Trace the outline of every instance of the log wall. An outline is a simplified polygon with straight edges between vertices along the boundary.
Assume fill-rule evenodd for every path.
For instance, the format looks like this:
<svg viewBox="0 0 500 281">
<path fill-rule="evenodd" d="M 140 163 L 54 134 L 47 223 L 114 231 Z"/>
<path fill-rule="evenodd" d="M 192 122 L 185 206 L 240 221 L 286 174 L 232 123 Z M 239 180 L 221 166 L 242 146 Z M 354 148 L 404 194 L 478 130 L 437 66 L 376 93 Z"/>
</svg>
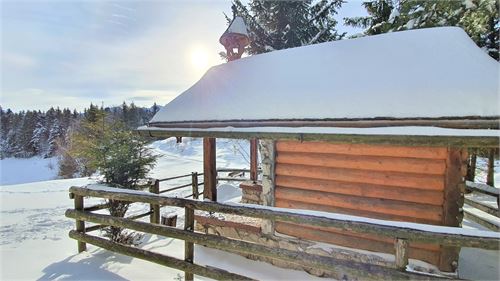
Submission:
<svg viewBox="0 0 500 281">
<path fill-rule="evenodd" d="M 461 219 L 459 215 L 459 204 L 454 203 L 460 196 L 460 191 L 457 185 L 463 182 L 460 170 L 465 170 L 463 151 L 444 147 L 414 147 L 349 144 L 338 144 L 315 142 L 277 141 L 276 147 L 275 190 L 275 206 L 280 207 L 326 211 L 389 220 L 423 223 L 436 225 L 459 226 Z M 290 223 L 276 223 L 276 231 L 288 235 L 350 247 L 380 252 L 394 253 L 394 241 L 370 235 L 361 235 L 330 228 L 296 226 Z M 439 266 L 441 270 L 452 271 L 451 262 L 459 258 L 453 249 L 445 249 L 437 245 L 410 243 L 409 258 L 416 258 Z"/>
</svg>

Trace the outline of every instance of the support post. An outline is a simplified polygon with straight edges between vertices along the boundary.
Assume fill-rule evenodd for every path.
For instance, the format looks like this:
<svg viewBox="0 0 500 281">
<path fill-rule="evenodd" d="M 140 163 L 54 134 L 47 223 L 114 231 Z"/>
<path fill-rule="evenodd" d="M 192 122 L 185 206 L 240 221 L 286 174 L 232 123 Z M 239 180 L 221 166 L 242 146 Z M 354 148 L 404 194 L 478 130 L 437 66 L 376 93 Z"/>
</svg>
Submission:
<svg viewBox="0 0 500 281">
<path fill-rule="evenodd" d="M 468 161 L 467 170 L 467 180 L 470 181 L 474 182 L 475 180 L 475 174 L 477 159 L 477 149 L 471 149 L 470 152 L 470 156 Z"/>
<path fill-rule="evenodd" d="M 74 204 L 75 210 L 84 211 L 84 198 L 83 196 L 74 194 Z M 85 233 L 85 222 L 82 220 L 76 220 L 76 231 L 81 233 Z M 78 241 L 78 253 L 80 253 L 84 251 L 86 251 L 86 243 L 84 242 Z"/>
<path fill-rule="evenodd" d="M 192 208 L 186 207 L 185 210 L 185 217 L 184 230 L 193 232 L 194 230 L 194 209 Z M 194 262 L 194 243 L 186 241 L 185 242 L 185 256 L 184 260 L 187 262 L 192 263 Z M 185 281 L 192 281 L 194 278 L 193 273 L 187 272 L 186 270 L 185 275 Z"/>
<path fill-rule="evenodd" d="M 150 223 L 154 223 L 159 224 L 160 222 L 160 206 L 157 204 L 150 204 L 150 209 L 153 213 L 150 216 Z M 160 182 L 159 180 L 155 180 L 154 185 L 150 187 L 150 192 L 155 194 L 159 194 L 159 190 Z"/>
<path fill-rule="evenodd" d="M 408 264 L 409 256 L 409 245 L 408 240 L 404 239 L 396 238 L 395 241 L 395 265 L 397 269 L 401 271 L 405 271 Z"/>
<path fill-rule="evenodd" d="M 495 149 L 490 149 L 488 152 L 488 165 L 487 176 L 487 180 L 486 184 L 492 186 L 494 186 L 494 163 Z"/>
<path fill-rule="evenodd" d="M 250 180 L 254 183 L 256 183 L 258 178 L 258 139 L 254 138 L 253 137 L 250 141 Z"/>
<path fill-rule="evenodd" d="M 204 199 L 208 199 L 212 201 L 217 201 L 217 190 L 216 188 L 217 184 L 216 179 L 217 181 L 216 160 L 216 138 L 203 138 L 204 160 Z"/>
<path fill-rule="evenodd" d="M 197 172 L 193 172 L 192 175 L 192 189 L 193 199 L 199 199 L 198 179 L 198 174 Z"/>
</svg>

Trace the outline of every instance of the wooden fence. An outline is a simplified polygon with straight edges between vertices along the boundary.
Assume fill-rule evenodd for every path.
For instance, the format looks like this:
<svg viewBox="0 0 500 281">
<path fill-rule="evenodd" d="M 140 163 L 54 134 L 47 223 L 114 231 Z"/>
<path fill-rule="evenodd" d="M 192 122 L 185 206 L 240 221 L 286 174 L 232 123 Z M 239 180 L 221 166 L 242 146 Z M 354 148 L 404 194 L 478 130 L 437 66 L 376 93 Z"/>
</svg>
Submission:
<svg viewBox="0 0 500 281">
<path fill-rule="evenodd" d="M 464 203 L 470 206 L 493 216 L 500 218 L 499 206 L 500 202 L 500 196 L 499 189 L 485 184 L 467 181 L 466 184 L 466 189 L 471 192 L 481 193 L 490 196 L 495 197 L 497 202 L 497 208 L 479 201 L 475 200 L 471 198 L 464 198 Z M 464 218 L 479 224 L 489 229 L 496 231 L 500 231 L 500 227 L 498 225 L 491 222 L 479 216 L 473 212 L 464 209 Z"/>
<path fill-rule="evenodd" d="M 456 228 L 407 223 L 402 226 L 379 220 L 369 220 L 365 218 L 324 213 L 305 214 L 291 210 L 272 207 L 254 207 L 196 200 L 184 198 L 175 198 L 144 192 L 94 186 L 87 187 L 71 187 L 69 191 L 75 202 L 75 208 L 66 211 L 66 216 L 76 220 L 76 230 L 70 231 L 70 237 L 77 240 L 79 252 L 84 251 L 87 243 L 112 251 L 142 259 L 184 271 L 187 280 L 192 280 L 194 274 L 216 279 L 249 280 L 249 278 L 212 267 L 206 267 L 194 264 L 194 243 L 225 251 L 233 251 L 286 261 L 309 267 L 330 271 L 339 271 L 348 275 L 363 279 L 435 279 L 439 277 L 423 275 L 405 271 L 408 260 L 408 246 L 414 242 L 427 242 L 450 246 L 471 247 L 498 250 L 500 245 L 500 233 L 479 231 Z M 395 242 L 395 264 L 391 268 L 348 260 L 322 256 L 273 247 L 207 234 L 194 232 L 194 210 L 218 212 L 292 223 L 325 227 L 334 227 L 359 233 L 369 233 L 392 238 Z M 84 208 L 84 198 L 89 196 L 101 198 L 146 203 L 155 206 L 169 206 L 185 208 L 185 225 L 182 229 L 151 223 L 136 221 L 131 218 L 122 218 L 92 213 L 96 208 Z M 98 237 L 86 234 L 85 222 L 96 223 L 100 225 L 121 227 L 137 231 L 185 240 L 185 259 L 181 260 L 156 253 L 120 244 Z"/>
</svg>

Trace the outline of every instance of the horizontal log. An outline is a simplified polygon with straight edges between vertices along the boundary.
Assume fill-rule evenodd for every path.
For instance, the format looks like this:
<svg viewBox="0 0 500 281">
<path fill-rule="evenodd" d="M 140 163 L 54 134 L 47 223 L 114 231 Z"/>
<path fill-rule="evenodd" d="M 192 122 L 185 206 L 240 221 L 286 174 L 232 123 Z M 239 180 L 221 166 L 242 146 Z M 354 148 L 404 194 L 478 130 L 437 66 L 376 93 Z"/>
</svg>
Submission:
<svg viewBox="0 0 500 281">
<path fill-rule="evenodd" d="M 220 269 L 212 267 L 206 267 L 184 261 L 179 259 L 133 247 L 117 243 L 101 238 L 77 232 L 73 230 L 69 232 L 69 237 L 110 251 L 137 258 L 179 270 L 218 280 L 255 280 L 244 276 L 236 274 Z"/>
<path fill-rule="evenodd" d="M 444 177 L 440 176 L 390 172 L 370 171 L 370 172 L 358 170 L 321 167 L 314 167 L 301 165 L 283 164 L 277 164 L 275 172 L 278 175 L 301 177 L 317 179 L 373 184 L 406 187 L 418 189 L 431 190 L 444 190 Z"/>
<path fill-rule="evenodd" d="M 187 177 L 191 177 L 193 175 L 191 174 L 184 174 L 186 175 L 181 175 L 167 178 L 159 179 L 157 180 L 161 182 L 166 181 L 176 179 Z M 202 175 L 202 173 L 198 173 L 198 175 Z"/>
<path fill-rule="evenodd" d="M 368 211 L 375 213 L 390 214 L 408 217 L 413 217 L 431 220 L 438 222 L 442 220 L 442 207 L 438 206 L 419 204 L 379 198 L 370 198 L 315 191 L 311 191 L 281 187 L 276 185 L 275 192 L 276 199 L 281 199 L 299 201 L 315 204 L 319 204 L 359 210 Z"/>
<path fill-rule="evenodd" d="M 316 166 L 336 168 L 355 169 L 374 171 L 403 172 L 408 173 L 444 175 L 446 167 L 444 159 L 428 159 L 406 158 L 397 157 L 377 156 L 356 155 L 334 154 L 322 152 L 323 153 L 297 152 L 288 152 L 284 151 L 278 153 L 276 160 L 278 163 L 289 164 L 297 164 L 311 166 Z"/>
<path fill-rule="evenodd" d="M 123 189 L 91 186 L 87 187 L 73 187 L 68 190 L 76 195 L 97 197 L 109 199 L 164 205 L 179 207 L 186 207 L 211 212 L 219 212 L 258 218 L 318 226 L 331 227 L 363 233 L 371 233 L 394 238 L 403 238 L 414 241 L 433 243 L 452 246 L 473 247 L 496 250 L 500 248 L 500 234 L 496 233 L 472 231 L 472 230 L 450 227 L 444 227 L 407 223 L 402 226 L 394 225 L 390 222 L 378 220 L 368 221 L 364 218 L 351 216 L 347 218 L 341 215 L 327 213 L 311 215 L 306 210 L 292 211 L 273 207 L 261 206 L 247 206 L 235 204 L 228 204 L 179 198 L 175 198 L 138 191 Z"/>
<path fill-rule="evenodd" d="M 321 142 L 307 142 L 285 141 L 278 141 L 276 147 L 278 152 L 294 152 L 317 153 L 342 154 L 366 156 L 380 156 L 395 157 L 414 158 L 437 159 L 446 159 L 447 151 L 447 147 L 423 147 L 401 146 L 387 146 L 373 145 L 351 144 L 336 144 Z"/>
<path fill-rule="evenodd" d="M 277 231 L 283 234 L 297 237 L 309 240 L 323 242 L 350 248 L 367 250 L 369 251 L 394 254 L 394 243 L 388 243 L 381 241 L 370 239 L 365 239 L 348 235 L 321 230 L 284 223 L 276 223 L 276 231 Z M 432 264 L 437 264 L 439 260 L 438 252 L 419 249 L 415 248 L 411 248 L 410 256 L 413 258 L 428 262 Z"/>
<path fill-rule="evenodd" d="M 482 211 L 497 217 L 500 217 L 500 213 L 498 208 L 491 207 L 491 206 L 479 201 L 474 200 L 470 198 L 465 197 L 464 199 L 464 203 L 469 205 Z"/>
<path fill-rule="evenodd" d="M 235 178 L 231 177 L 217 177 L 217 180 L 220 181 L 234 181 L 243 182 L 251 180 L 248 178 L 239 178 L 233 177 Z"/>
<path fill-rule="evenodd" d="M 166 226 L 128 220 L 107 215 L 94 214 L 73 210 L 66 210 L 66 216 L 75 219 L 80 219 L 96 223 L 111 225 L 148 233 L 179 239 L 220 250 L 228 250 L 257 255 L 291 262 L 325 270 L 344 272 L 351 276 L 366 279 L 380 278 L 399 279 L 427 279 L 427 276 L 403 272 L 399 273 L 396 270 L 380 266 L 316 255 L 284 249 L 271 247 L 243 241 L 231 239 L 215 235 L 192 232 Z M 198 272 L 194 271 L 189 271 L 196 274 L 203 275 Z M 233 277 L 231 280 L 238 279 Z"/>
<path fill-rule="evenodd" d="M 472 221 L 485 227 L 494 231 L 500 231 L 500 226 L 497 225 L 477 215 L 476 214 L 465 209 L 464 210 L 464 219 L 466 219 Z"/>
<path fill-rule="evenodd" d="M 479 183 L 468 181 L 466 181 L 466 189 L 470 190 L 468 191 L 473 191 L 485 194 L 492 196 L 497 197 L 500 195 L 500 192 L 498 188 L 493 187 L 486 184 Z"/>
<path fill-rule="evenodd" d="M 109 204 L 107 203 L 103 203 L 105 204 L 100 204 L 92 206 L 86 207 L 83 209 L 86 211 L 95 211 L 109 208 Z"/>
<path fill-rule="evenodd" d="M 376 134 L 336 134 L 314 133 L 286 132 L 243 131 L 233 130 L 229 131 L 208 129 L 204 130 L 188 129 L 167 129 L 152 127 L 136 130 L 140 135 L 165 138 L 178 136 L 222 138 L 245 139 L 253 138 L 275 140 L 286 140 L 303 142 L 308 141 L 317 141 L 341 144 L 370 144 L 385 145 L 439 147 L 463 147 L 467 146 L 474 147 L 488 147 L 495 148 L 499 146 L 500 142 L 498 136 L 439 136 L 417 135 L 390 135 Z"/>
<path fill-rule="evenodd" d="M 158 193 L 161 193 L 159 194 L 164 193 L 176 190 L 183 188 L 193 186 L 191 185 L 193 184 L 189 183 L 184 185 L 178 186 L 164 190 L 162 190 Z"/>
<path fill-rule="evenodd" d="M 277 175 L 275 181 L 276 185 L 285 187 L 309 190 L 313 190 L 341 194 L 375 198 L 382 198 L 433 205 L 442 206 L 444 200 L 443 191 L 438 191 L 417 189 L 402 187 L 348 182 L 303 178 L 291 176 Z"/>
<path fill-rule="evenodd" d="M 369 218 L 373 218 L 386 220 L 407 222 L 436 225 L 441 225 L 440 221 L 429 220 L 412 217 L 397 216 L 392 214 L 373 213 L 373 212 L 338 207 L 325 205 L 308 203 L 299 201 L 288 200 L 277 198 L 275 202 L 276 207 L 296 209 L 310 210 L 351 215 Z"/>
</svg>

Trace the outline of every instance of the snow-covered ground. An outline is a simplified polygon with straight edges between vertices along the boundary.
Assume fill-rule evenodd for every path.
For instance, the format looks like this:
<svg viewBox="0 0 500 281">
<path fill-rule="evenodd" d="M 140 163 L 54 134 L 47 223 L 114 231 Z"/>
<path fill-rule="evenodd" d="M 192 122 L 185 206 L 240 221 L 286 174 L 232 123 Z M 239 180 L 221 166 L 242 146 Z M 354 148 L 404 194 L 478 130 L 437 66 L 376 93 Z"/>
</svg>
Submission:
<svg viewBox="0 0 500 281">
<path fill-rule="evenodd" d="M 33 182 L 51 180 L 56 178 L 58 174 L 58 166 L 56 157 L 48 158 L 35 157 L 31 158 L 6 158 L 0 160 L 0 185 L 8 185 Z"/>
<path fill-rule="evenodd" d="M 73 201 L 68 198 L 68 186 L 79 186 L 95 182 L 95 179 L 79 178 L 80 179 L 56 180 L 0 186 L 0 280 L 147 280 L 151 279 L 182 280 L 183 273 L 166 267 L 106 251 L 89 245 L 88 251 L 77 255 L 76 242 L 67 236 L 68 231 L 74 227 L 74 221 L 64 217 L 64 210 L 72 208 Z M 281 269 L 265 263 L 248 260 L 239 256 L 220 251 L 195 246 L 195 262 L 225 269 L 232 272 L 263 280 L 326 280 L 311 276 L 304 272 Z M 202 140 L 185 138 L 182 143 L 176 144 L 174 138 L 155 142 L 150 146 L 162 156 L 150 176 L 157 178 L 164 178 L 202 170 Z M 474 279 L 495 279 L 500 275 L 495 273 L 498 269 L 498 251 L 482 251 L 464 248 L 461 254 L 460 269 L 464 277 Z M 248 141 L 217 140 L 217 167 L 248 168 Z M 143 248 L 183 259 L 183 241 L 150 235 L 144 237 Z M 238 188 L 225 184 L 219 190 L 221 200 L 237 201 L 241 193 Z M 23 175 L 30 172 L 27 168 L 11 169 L 10 178 L 20 177 L 26 179 Z M 131 215 L 148 210 L 148 205 L 134 204 L 129 211 Z M 183 210 L 162 208 L 163 213 L 175 212 L 179 215 L 177 224 L 183 225 Z M 161 189 L 185 183 L 188 179 L 179 179 L 174 181 L 162 183 Z M 190 193 L 190 188 L 176 191 L 174 195 L 184 196 Z M 471 268 L 472 261 L 476 264 L 479 259 L 483 260 L 480 270 Z M 464 228 L 483 228 L 471 222 L 464 222 Z M 87 199 L 86 204 L 100 203 L 100 199 Z M 3 163 L 11 164 L 15 162 L 9 159 Z M 33 163 L 45 159 L 32 159 Z M 497 180 L 500 175 L 497 170 Z M 207 279 L 195 277 L 200 280 Z"/>
</svg>

